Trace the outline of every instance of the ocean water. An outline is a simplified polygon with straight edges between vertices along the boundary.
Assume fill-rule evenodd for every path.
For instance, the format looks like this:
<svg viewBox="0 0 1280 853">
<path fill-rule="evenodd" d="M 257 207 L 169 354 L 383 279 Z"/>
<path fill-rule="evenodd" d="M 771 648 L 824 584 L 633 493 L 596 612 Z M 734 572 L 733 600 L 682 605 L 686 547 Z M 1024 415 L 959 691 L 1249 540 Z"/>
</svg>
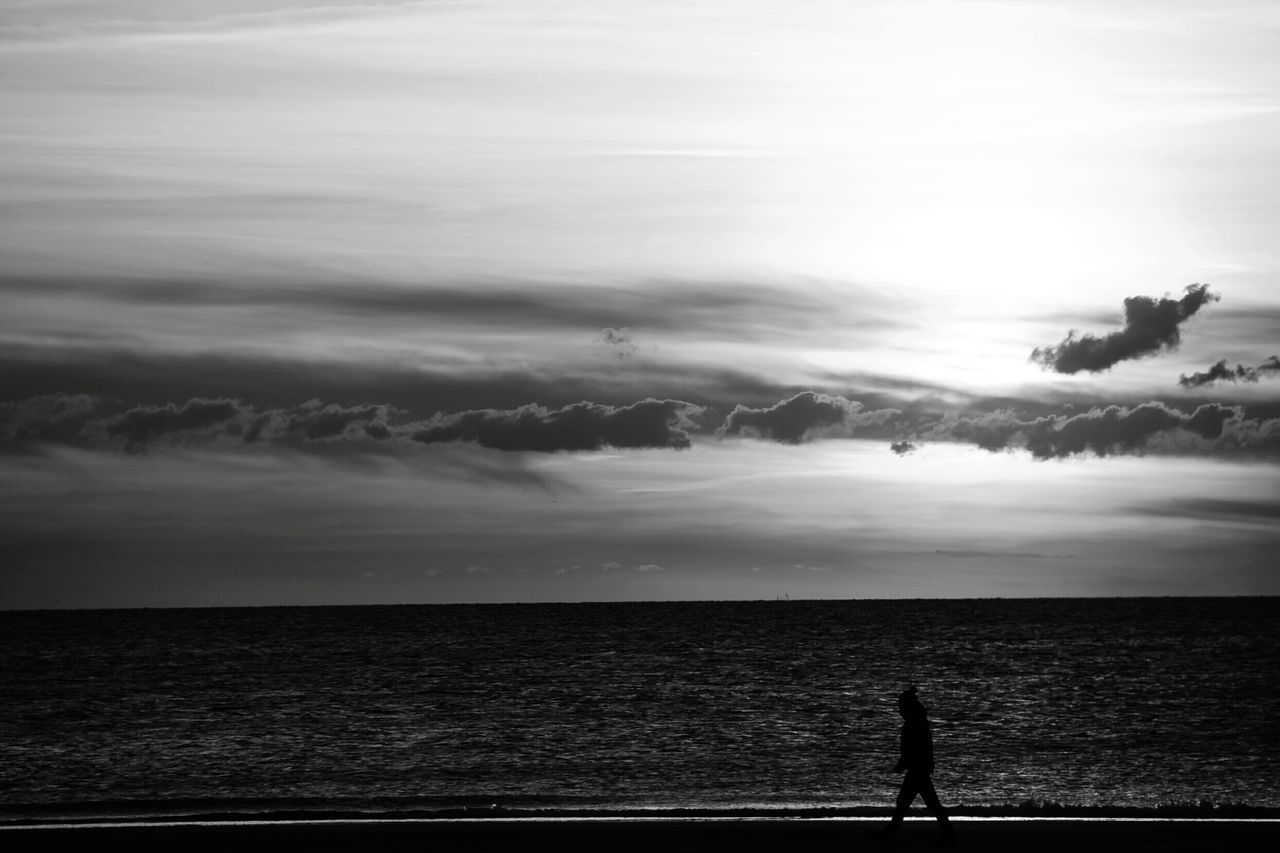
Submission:
<svg viewBox="0 0 1280 853">
<path fill-rule="evenodd" d="M 213 810 L 252 800 L 308 807 L 378 805 L 423 808 L 494 804 L 513 807 L 598 807 L 887 806 L 897 789 L 898 691 L 914 682 L 931 713 L 937 757 L 936 786 L 948 806 L 1002 805 L 1034 800 L 1086 805 L 1144 806 L 1199 801 L 1280 807 L 1280 599 L 1165 599 L 737 602 L 0 612 L 0 806 L 92 803 L 115 807 L 195 802 Z"/>
</svg>

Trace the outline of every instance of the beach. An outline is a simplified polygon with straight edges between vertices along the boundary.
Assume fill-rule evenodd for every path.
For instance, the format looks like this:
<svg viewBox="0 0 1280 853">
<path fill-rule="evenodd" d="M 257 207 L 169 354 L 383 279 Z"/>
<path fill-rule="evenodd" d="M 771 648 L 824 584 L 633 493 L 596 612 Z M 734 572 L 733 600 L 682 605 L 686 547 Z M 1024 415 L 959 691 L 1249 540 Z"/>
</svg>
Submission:
<svg viewBox="0 0 1280 853">
<path fill-rule="evenodd" d="M 900 752 L 896 646 L 923 635 L 938 764 L 935 780 L 964 848 L 976 850 L 1280 850 L 1274 820 L 1280 817 L 1274 690 L 1280 644 L 1273 601 L 1117 600 L 1100 601 L 736 602 L 433 607 L 231 608 L 3 614 L 8 644 L 0 669 L 7 699 L 0 723 L 0 846 L 15 850 L 123 844 L 141 850 L 265 850 L 269 848 L 408 850 L 875 850 L 870 833 L 888 819 L 902 776 L 891 769 Z M 918 806 L 893 849 L 928 849 L 938 828 Z M 1232 661 L 1232 679 L 1220 679 L 1223 660 Z"/>
<path fill-rule="evenodd" d="M 910 818 L 890 846 L 872 837 L 882 819 L 811 818 L 638 818 L 526 819 L 483 818 L 462 820 L 310 819 L 293 821 L 49 824 L 0 827 L 0 843 L 9 851 L 45 850 L 56 844 L 78 849 L 95 849 L 118 845 L 130 850 L 236 851 L 240 853 L 274 850 L 285 845 L 310 851 L 342 851 L 369 847 L 380 851 L 465 850 L 474 853 L 509 851 L 642 851 L 772 851 L 821 850 L 860 851 L 932 849 L 939 833 L 933 819 Z M 1280 849 L 1280 820 L 1219 820 L 967 819 L 954 821 L 959 849 L 979 851 L 1041 851 L 1045 853 L 1164 851 L 1244 851 Z"/>
</svg>

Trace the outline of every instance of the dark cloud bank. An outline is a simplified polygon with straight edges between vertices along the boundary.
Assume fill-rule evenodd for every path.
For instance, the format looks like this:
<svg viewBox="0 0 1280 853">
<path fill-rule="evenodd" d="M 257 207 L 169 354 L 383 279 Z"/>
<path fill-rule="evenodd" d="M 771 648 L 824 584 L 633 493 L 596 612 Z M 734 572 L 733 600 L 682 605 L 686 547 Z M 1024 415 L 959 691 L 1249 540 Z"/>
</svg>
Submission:
<svg viewBox="0 0 1280 853">
<path fill-rule="evenodd" d="M 978 414 L 909 415 L 898 409 L 869 410 L 843 397 L 806 392 L 767 408 L 736 407 L 717 431 L 717 436 L 742 435 L 791 444 L 830 436 L 891 437 L 890 450 L 901 457 L 919 449 L 921 442 L 936 441 L 972 444 L 989 451 L 1025 450 L 1035 458 L 1045 460 L 1088 454 L 1103 456 L 1152 452 L 1187 453 L 1228 452 L 1280 453 L 1280 418 L 1247 417 L 1244 407 L 1207 403 L 1186 412 L 1157 401 L 1131 406 L 1096 407 L 1082 413 L 1027 417 L 1009 408 Z"/>
<path fill-rule="evenodd" d="M 359 438 L 382 440 L 393 436 L 388 420 L 397 410 L 385 405 L 343 406 L 312 401 L 293 408 L 260 411 L 237 400 L 195 398 L 180 404 L 142 405 L 115 412 L 109 404 L 88 395 L 48 395 L 14 403 L 0 403 L 0 441 L 13 446 L 60 443 L 94 447 L 116 447 L 131 452 L 142 451 L 152 444 L 165 442 L 204 443 L 222 441 L 254 444 L 264 442 L 307 442 Z"/>
<path fill-rule="evenodd" d="M 1252 451 L 1274 453 L 1280 450 L 1280 419 L 1263 420 L 1245 417 L 1243 407 L 1205 404 L 1188 413 L 1155 401 L 1132 407 L 1110 406 L 1078 414 L 1023 419 L 1013 411 L 1001 410 L 978 416 L 947 416 L 919 435 L 919 439 L 957 441 L 974 444 L 987 450 L 1025 449 L 1038 459 L 1052 459 L 1087 453 L 1103 456 L 1164 450 L 1169 452 Z"/>
<path fill-rule="evenodd" d="M 680 401 L 647 399 L 628 406 L 616 407 L 584 402 L 554 410 L 532 404 L 512 411 L 484 410 L 437 416 L 430 422 L 409 432 L 412 440 L 424 443 L 467 441 L 498 450 L 543 452 L 597 450 L 607 446 L 618 448 L 686 448 L 692 443 L 688 431 L 695 426 L 704 408 Z"/>
<path fill-rule="evenodd" d="M 1187 287 L 1181 299 L 1135 296 L 1124 299 L 1124 329 L 1099 337 L 1089 334 L 1077 337 L 1074 329 L 1057 345 L 1037 348 L 1031 354 L 1032 360 L 1058 373 L 1073 374 L 1081 371 L 1102 372 L 1122 361 L 1154 354 L 1162 349 L 1176 348 L 1180 341 L 1180 325 L 1195 314 L 1205 305 L 1220 300 L 1219 296 L 1211 292 L 1207 284 L 1194 284 Z"/>
<path fill-rule="evenodd" d="M 890 450 L 901 457 L 928 441 L 972 444 L 990 451 L 1024 450 L 1039 460 L 1086 454 L 1102 456 L 1151 452 L 1180 453 L 1280 453 L 1280 417 L 1249 417 L 1244 407 L 1207 403 L 1186 411 L 1155 401 L 1139 405 L 1098 407 L 1082 413 L 1025 416 L 1010 408 L 978 414 L 908 414 L 896 408 L 872 409 L 841 396 L 806 391 L 767 407 L 736 406 L 717 426 L 706 407 L 673 399 L 645 399 L 621 407 L 584 401 L 556 408 L 538 405 L 441 413 L 425 420 L 397 420 L 404 412 L 386 404 L 343 405 L 311 401 L 291 408 L 261 409 L 229 398 L 195 398 L 184 403 L 136 406 L 121 410 L 88 395 L 49 395 L 0 405 L 0 446 L 12 452 L 62 445 L 140 452 L 155 446 L 225 446 L 279 445 L 321 452 L 458 443 L 505 451 L 549 452 L 636 448 L 684 449 L 697 434 L 795 444 L 834 436 L 890 440 Z"/>
<path fill-rule="evenodd" d="M 686 448 L 691 442 L 688 430 L 694 427 L 704 408 L 680 401 L 646 399 L 624 407 L 583 402 L 556 409 L 533 405 L 510 410 L 485 409 L 438 415 L 428 421 L 392 423 L 400 411 L 383 403 L 348 406 L 311 401 L 292 408 L 261 410 L 234 399 L 190 399 L 186 403 L 136 406 L 113 414 L 108 405 L 87 395 L 51 395 L 0 405 L 0 443 L 11 448 L 34 448 L 46 444 L 64 444 L 139 452 L 153 445 L 241 445 L 278 444 L 315 449 L 344 445 L 356 447 L 398 440 L 427 444 L 462 442 L 499 450 L 544 452 L 598 450 L 602 448 Z"/>
<path fill-rule="evenodd" d="M 856 431 L 868 431 L 883 427 L 901 416 L 902 412 L 897 409 L 866 410 L 860 402 L 848 400 L 844 397 L 806 391 L 769 407 L 757 408 L 739 405 L 733 409 L 717 432 L 719 436 L 739 435 L 769 439 L 784 443 L 795 444 L 818 437 L 852 434 Z"/>
</svg>

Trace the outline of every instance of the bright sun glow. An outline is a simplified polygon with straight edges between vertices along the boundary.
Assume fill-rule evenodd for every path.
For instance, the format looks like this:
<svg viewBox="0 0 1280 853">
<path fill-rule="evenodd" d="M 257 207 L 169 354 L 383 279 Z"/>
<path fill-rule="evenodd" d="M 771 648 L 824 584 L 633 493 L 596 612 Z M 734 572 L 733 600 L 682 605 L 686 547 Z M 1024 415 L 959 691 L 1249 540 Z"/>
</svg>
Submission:
<svg viewBox="0 0 1280 853">
<path fill-rule="evenodd" d="M 1136 152 L 1117 157 L 1115 138 L 1120 131 L 1157 138 L 1178 125 L 1208 118 L 1190 96 L 1172 89 L 1157 96 L 1135 97 L 1123 56 L 1082 19 L 1064 21 L 1061 10 L 988 4 L 931 3 L 881 7 L 839 38 L 802 40 L 773 64 L 786 102 L 769 102 L 763 137 L 793 156 L 770 162 L 777 199 L 759 245 L 771 263 L 929 294 L 980 294 L 988 307 L 1015 304 L 1034 311 L 1068 291 L 1084 301 L 1150 275 L 1159 258 L 1183 259 L 1180 233 L 1151 195 L 1163 192 L 1150 176 L 1164 163 Z"/>
</svg>

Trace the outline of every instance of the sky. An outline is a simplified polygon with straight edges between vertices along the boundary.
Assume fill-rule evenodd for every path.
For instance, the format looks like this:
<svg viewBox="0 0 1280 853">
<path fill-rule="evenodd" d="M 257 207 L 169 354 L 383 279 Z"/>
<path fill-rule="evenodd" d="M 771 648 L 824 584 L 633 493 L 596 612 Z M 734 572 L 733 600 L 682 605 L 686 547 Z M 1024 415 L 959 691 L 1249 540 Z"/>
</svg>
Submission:
<svg viewBox="0 0 1280 853">
<path fill-rule="evenodd" d="M 0 0 L 0 609 L 612 600 L 1280 594 L 1280 211 L 1280 7 L 1266 0 L 1243 2 L 825 2 L 821 0 L 366 2 L 359 0 Z"/>
</svg>

